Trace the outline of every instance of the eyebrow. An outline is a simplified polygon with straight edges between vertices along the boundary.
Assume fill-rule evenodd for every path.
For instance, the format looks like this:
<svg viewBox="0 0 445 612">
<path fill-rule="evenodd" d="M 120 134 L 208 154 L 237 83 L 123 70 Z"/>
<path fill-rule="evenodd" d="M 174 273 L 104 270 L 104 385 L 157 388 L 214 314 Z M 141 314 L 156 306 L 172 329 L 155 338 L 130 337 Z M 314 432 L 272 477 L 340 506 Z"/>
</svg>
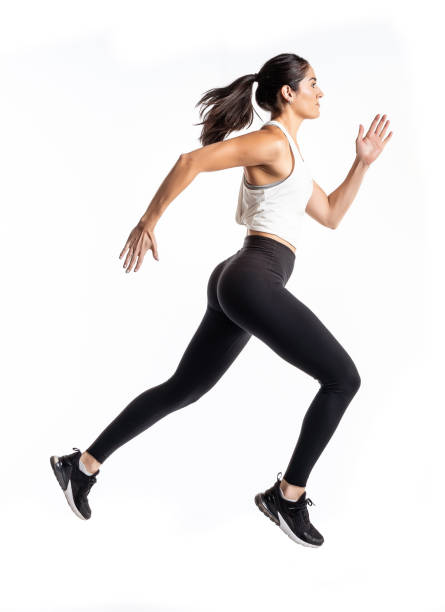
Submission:
<svg viewBox="0 0 445 612">
<path fill-rule="evenodd" d="M 316 80 L 314 81 L 318 80 L 314 77 L 312 77 L 308 80 Z"/>
</svg>

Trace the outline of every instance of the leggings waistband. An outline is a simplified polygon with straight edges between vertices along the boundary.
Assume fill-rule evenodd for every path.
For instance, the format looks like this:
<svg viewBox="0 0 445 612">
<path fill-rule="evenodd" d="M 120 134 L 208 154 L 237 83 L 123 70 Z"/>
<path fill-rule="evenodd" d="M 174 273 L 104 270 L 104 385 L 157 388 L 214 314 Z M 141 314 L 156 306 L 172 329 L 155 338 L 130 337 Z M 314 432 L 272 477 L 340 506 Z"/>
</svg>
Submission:
<svg viewBox="0 0 445 612">
<path fill-rule="evenodd" d="M 272 267 L 283 276 L 284 282 L 287 282 L 292 273 L 296 257 L 294 252 L 288 247 L 282 243 L 272 238 L 264 236 L 251 234 L 244 237 L 243 247 L 239 251 L 246 253 L 250 252 L 257 253 L 261 256 L 265 256 L 270 263 L 272 260 Z"/>
<path fill-rule="evenodd" d="M 269 237 L 259 235 L 251 234 L 245 236 L 243 246 L 253 245 L 258 244 L 264 243 L 264 245 L 270 245 L 276 247 L 277 252 L 282 252 L 284 257 L 286 257 L 291 260 L 295 258 L 295 254 L 289 247 L 278 241 Z"/>
</svg>

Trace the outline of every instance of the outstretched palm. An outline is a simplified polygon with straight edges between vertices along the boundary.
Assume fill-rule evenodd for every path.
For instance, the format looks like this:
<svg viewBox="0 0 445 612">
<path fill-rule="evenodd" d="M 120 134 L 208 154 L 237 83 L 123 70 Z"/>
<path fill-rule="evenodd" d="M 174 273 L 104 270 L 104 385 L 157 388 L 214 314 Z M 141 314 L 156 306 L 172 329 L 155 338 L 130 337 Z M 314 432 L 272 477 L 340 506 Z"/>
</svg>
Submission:
<svg viewBox="0 0 445 612">
<path fill-rule="evenodd" d="M 360 123 L 359 128 L 359 133 L 356 142 L 356 152 L 359 159 L 365 164 L 370 165 L 380 154 L 391 137 L 393 133 L 392 130 L 385 139 L 383 139 L 389 124 L 389 119 L 384 123 L 386 117 L 386 113 L 382 116 L 379 122 L 380 113 L 374 119 L 366 135 L 363 137 L 364 128 Z"/>
</svg>

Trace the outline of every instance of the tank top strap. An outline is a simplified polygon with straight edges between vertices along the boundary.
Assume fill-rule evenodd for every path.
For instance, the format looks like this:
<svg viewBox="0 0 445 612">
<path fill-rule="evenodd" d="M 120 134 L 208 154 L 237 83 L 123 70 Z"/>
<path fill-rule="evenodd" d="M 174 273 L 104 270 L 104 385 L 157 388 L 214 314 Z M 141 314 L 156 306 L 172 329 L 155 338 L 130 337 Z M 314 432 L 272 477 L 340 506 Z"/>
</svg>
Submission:
<svg viewBox="0 0 445 612">
<path fill-rule="evenodd" d="M 287 138 L 294 154 L 298 159 L 302 160 L 301 156 L 296 146 L 296 145 L 291 136 L 283 124 L 282 124 L 278 121 L 274 120 L 270 120 L 266 122 L 262 125 L 268 125 L 270 124 L 278 126 L 283 132 Z"/>
</svg>

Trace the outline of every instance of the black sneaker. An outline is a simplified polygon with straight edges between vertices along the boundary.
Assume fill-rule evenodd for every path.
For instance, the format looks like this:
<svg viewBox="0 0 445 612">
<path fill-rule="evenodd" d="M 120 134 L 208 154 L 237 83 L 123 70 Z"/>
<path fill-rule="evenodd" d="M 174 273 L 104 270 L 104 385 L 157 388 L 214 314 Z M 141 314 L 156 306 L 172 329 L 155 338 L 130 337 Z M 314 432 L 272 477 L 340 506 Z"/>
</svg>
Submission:
<svg viewBox="0 0 445 612">
<path fill-rule="evenodd" d="M 294 541 L 305 546 L 314 547 L 318 547 L 322 545 L 324 541 L 322 534 L 311 524 L 307 507 L 307 505 L 315 505 L 310 498 L 306 498 L 306 490 L 297 501 L 289 501 L 283 498 L 280 492 L 281 472 L 279 472 L 275 484 L 264 492 L 256 495 L 254 499 L 257 506 L 266 516 L 276 524 Z"/>
<path fill-rule="evenodd" d="M 55 475 L 73 512 L 80 518 L 86 520 L 91 517 L 91 510 L 87 500 L 87 496 L 92 486 L 96 481 L 96 476 L 101 470 L 97 470 L 93 475 L 89 476 L 80 470 L 79 465 L 79 459 L 82 453 L 78 448 L 74 447 L 75 452 L 67 455 L 59 456 L 54 455 L 50 457 L 50 462 Z"/>
</svg>

